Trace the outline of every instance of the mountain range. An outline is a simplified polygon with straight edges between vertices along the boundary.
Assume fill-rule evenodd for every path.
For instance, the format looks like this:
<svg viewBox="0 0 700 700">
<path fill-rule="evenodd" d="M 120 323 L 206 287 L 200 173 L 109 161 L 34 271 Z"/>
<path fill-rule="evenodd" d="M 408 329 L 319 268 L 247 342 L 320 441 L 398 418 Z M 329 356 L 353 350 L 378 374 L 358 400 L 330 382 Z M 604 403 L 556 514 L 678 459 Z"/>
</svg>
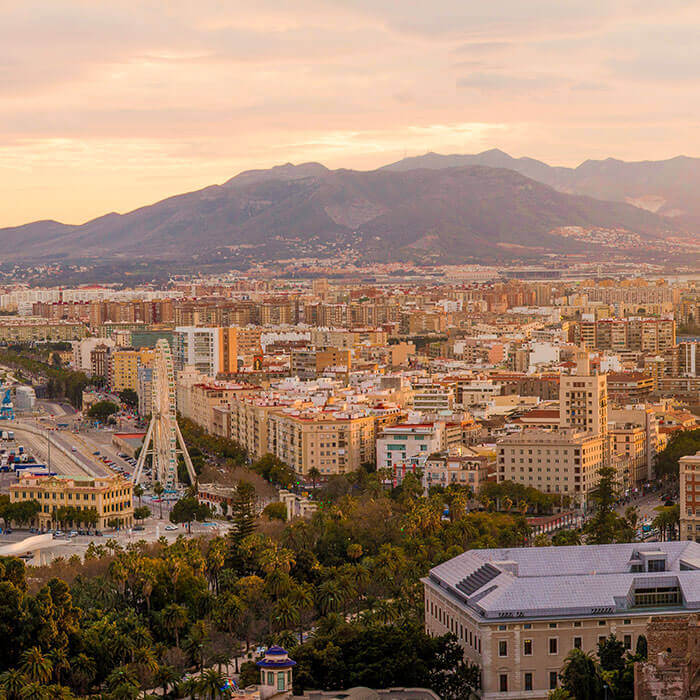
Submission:
<svg viewBox="0 0 700 700">
<path fill-rule="evenodd" d="M 477 260 L 535 259 L 546 254 L 570 254 L 602 259 L 665 259 L 697 251 L 700 203 L 694 195 L 700 184 L 700 160 L 682 157 L 658 162 L 587 161 L 575 169 L 556 167 L 528 158 L 515 159 L 497 149 L 474 155 L 427 155 L 409 158 L 373 171 L 330 170 L 320 164 L 285 165 L 242 173 L 222 184 L 171 197 L 122 215 L 112 213 L 78 226 L 48 220 L 0 230 L 0 249 L 5 260 L 43 262 L 54 260 L 165 260 L 180 261 L 277 259 L 291 257 L 318 257 L 353 251 L 370 260 L 472 261 Z"/>
</svg>

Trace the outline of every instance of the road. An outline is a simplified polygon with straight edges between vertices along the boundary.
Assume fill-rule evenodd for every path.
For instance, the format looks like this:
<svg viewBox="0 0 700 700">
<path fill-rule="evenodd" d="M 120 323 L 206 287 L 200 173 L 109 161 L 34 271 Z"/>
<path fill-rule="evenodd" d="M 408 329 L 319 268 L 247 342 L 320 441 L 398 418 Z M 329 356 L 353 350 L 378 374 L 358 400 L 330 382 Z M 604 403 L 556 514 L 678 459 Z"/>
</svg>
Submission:
<svg viewBox="0 0 700 700">
<path fill-rule="evenodd" d="M 88 443 L 81 440 L 81 436 L 65 431 L 48 431 L 41 425 L 28 421 L 21 421 L 3 422 L 3 425 L 15 432 L 15 448 L 22 444 L 26 450 L 41 463 L 50 465 L 51 470 L 66 476 L 89 476 L 95 478 L 111 477 L 114 473 L 103 463 L 94 457 Z"/>
</svg>

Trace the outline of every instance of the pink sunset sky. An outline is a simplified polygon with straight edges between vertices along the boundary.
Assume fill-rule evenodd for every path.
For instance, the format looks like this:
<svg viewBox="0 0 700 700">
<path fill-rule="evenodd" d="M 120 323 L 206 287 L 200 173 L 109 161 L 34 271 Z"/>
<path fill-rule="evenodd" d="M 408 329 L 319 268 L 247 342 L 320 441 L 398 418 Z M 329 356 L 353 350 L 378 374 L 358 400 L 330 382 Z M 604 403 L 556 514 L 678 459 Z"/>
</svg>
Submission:
<svg viewBox="0 0 700 700">
<path fill-rule="evenodd" d="M 699 156 L 700 74 L 700 5 L 694 0 L 294 0 L 189 0 L 24 0 L 0 2 L 0 227 L 46 218 L 77 224 L 110 211 L 123 212 L 173 194 L 224 181 L 240 171 L 288 162 L 319 161 L 330 167 L 368 169 L 426 151 L 471 153 L 494 147 L 561 165 L 576 165 L 586 158 L 659 159 L 682 154 Z"/>
</svg>

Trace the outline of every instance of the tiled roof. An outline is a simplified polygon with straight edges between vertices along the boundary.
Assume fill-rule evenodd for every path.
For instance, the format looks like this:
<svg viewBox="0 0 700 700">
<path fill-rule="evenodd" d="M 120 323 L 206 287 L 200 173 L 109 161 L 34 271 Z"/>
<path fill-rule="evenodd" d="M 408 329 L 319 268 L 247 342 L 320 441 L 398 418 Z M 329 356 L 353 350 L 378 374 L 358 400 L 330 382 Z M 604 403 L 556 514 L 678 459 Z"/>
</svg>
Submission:
<svg viewBox="0 0 700 700">
<path fill-rule="evenodd" d="M 630 612 L 635 588 L 656 585 L 678 585 L 682 593 L 683 602 L 676 609 L 700 610 L 700 570 L 681 570 L 681 561 L 686 569 L 697 566 L 700 559 L 700 542 L 664 542 L 660 543 L 637 543 L 609 545 L 471 550 L 432 569 L 425 583 L 449 595 L 459 604 L 486 618 L 541 617 L 573 615 L 594 615 L 596 610 L 604 609 L 606 614 Z M 664 572 L 631 572 L 630 560 L 639 561 L 639 553 L 665 556 L 666 564 Z"/>
</svg>

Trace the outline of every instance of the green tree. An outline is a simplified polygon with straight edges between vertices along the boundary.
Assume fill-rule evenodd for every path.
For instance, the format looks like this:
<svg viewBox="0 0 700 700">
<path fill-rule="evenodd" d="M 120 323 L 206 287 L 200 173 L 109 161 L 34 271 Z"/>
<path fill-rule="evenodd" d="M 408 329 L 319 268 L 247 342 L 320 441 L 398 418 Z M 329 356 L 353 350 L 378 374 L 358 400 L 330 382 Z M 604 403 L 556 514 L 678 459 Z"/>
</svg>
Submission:
<svg viewBox="0 0 700 700">
<path fill-rule="evenodd" d="M 558 530 L 552 537 L 551 544 L 555 546 L 573 546 L 581 544 L 581 536 L 579 532 L 574 530 Z"/>
<path fill-rule="evenodd" d="M 233 498 L 231 509 L 232 527 L 230 536 L 233 543 L 238 547 L 244 539 L 253 533 L 255 529 L 256 511 L 256 492 L 254 486 L 248 482 L 240 481 L 237 486 Z"/>
<path fill-rule="evenodd" d="M 617 639 L 614 634 L 610 634 L 607 638 L 598 641 L 597 652 L 602 669 L 608 671 L 621 671 L 625 665 L 625 648 L 623 643 Z"/>
<path fill-rule="evenodd" d="M 138 521 L 142 521 L 146 519 L 151 516 L 151 509 L 147 506 L 140 506 L 134 509 L 133 514 L 134 519 Z"/>
<path fill-rule="evenodd" d="M 133 389 L 127 388 L 121 391 L 120 391 L 118 395 L 121 402 L 131 408 L 136 408 L 138 405 L 138 395 Z"/>
<path fill-rule="evenodd" d="M 560 676 L 563 689 L 569 692 L 575 700 L 599 700 L 602 696 L 602 680 L 599 669 L 592 656 L 579 649 L 572 649 L 567 656 Z"/>
<path fill-rule="evenodd" d="M 287 509 L 284 503 L 277 501 L 268 504 L 263 511 L 263 515 L 272 520 L 279 520 L 283 522 L 287 520 Z"/>
<path fill-rule="evenodd" d="M 191 532 L 191 523 L 194 521 L 204 521 L 211 517 L 211 509 L 205 504 L 199 502 L 193 490 L 190 490 L 188 493 L 176 502 L 171 511 L 169 517 L 170 521 L 177 524 L 186 523 L 188 534 Z"/>
<path fill-rule="evenodd" d="M 28 649 L 22 654 L 20 670 L 30 679 L 35 682 L 45 684 L 51 679 L 53 670 L 51 660 L 42 652 L 40 648 L 35 646 Z"/>
<path fill-rule="evenodd" d="M 87 413 L 88 417 L 104 422 L 111 416 L 119 411 L 118 405 L 110 401 L 104 400 L 95 403 L 88 409 Z"/>
</svg>

